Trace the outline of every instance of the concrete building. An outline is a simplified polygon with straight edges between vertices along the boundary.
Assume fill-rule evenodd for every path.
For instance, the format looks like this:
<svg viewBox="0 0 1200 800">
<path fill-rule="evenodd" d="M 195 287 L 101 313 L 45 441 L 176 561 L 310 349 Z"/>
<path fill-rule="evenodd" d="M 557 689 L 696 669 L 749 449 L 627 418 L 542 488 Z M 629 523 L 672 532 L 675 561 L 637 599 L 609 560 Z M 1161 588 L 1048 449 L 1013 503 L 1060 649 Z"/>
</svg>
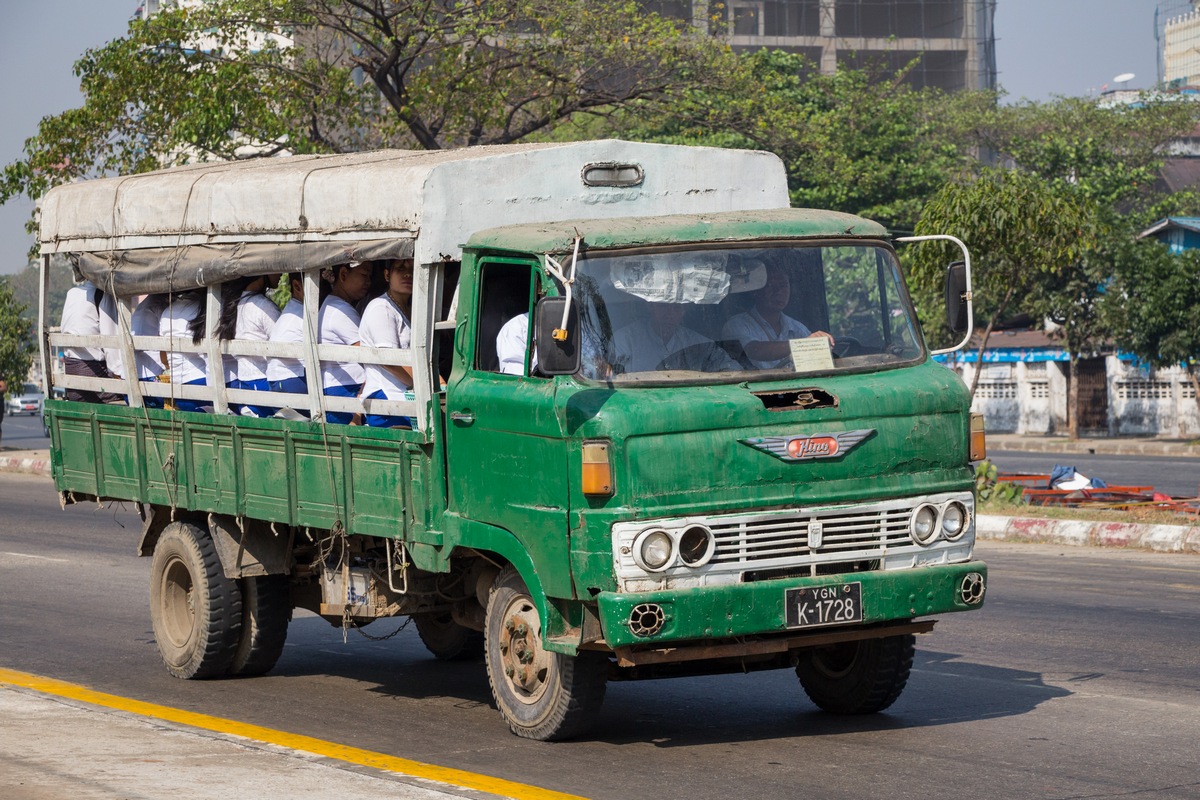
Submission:
<svg viewBox="0 0 1200 800">
<path fill-rule="evenodd" d="M 934 87 L 950 91 L 966 89 L 995 89 L 997 77 L 993 25 L 996 0 L 727 0 L 720 4 L 682 0 L 644 3 L 647 7 L 667 15 L 692 19 L 694 24 L 727 39 L 736 50 L 774 48 L 805 55 L 825 74 L 833 73 L 839 64 L 854 67 L 878 65 L 895 71 L 919 56 L 922 61 L 908 80 L 916 87 Z"/>
<path fill-rule="evenodd" d="M 1158 53 L 1159 84 L 1167 86 L 1187 86 L 1200 83 L 1200 0 L 1160 0 L 1155 11 L 1155 25 Z"/>
</svg>

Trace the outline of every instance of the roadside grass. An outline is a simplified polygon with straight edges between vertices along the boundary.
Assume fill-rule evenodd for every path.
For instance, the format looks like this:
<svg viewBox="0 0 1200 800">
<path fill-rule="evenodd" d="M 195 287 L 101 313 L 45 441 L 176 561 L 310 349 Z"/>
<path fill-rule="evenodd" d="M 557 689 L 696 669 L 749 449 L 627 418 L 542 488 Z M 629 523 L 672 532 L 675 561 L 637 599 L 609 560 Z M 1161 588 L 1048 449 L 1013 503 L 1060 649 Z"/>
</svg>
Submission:
<svg viewBox="0 0 1200 800">
<path fill-rule="evenodd" d="M 1114 507 L 1103 504 L 1092 504 L 1077 506 L 1048 506 L 1032 505 L 1005 497 L 994 496 L 980 502 L 977 509 L 980 514 L 1047 519 L 1058 519 L 1145 524 L 1190 525 L 1200 524 L 1200 513 L 1182 513 L 1165 509 L 1155 503 L 1123 504 Z"/>
</svg>

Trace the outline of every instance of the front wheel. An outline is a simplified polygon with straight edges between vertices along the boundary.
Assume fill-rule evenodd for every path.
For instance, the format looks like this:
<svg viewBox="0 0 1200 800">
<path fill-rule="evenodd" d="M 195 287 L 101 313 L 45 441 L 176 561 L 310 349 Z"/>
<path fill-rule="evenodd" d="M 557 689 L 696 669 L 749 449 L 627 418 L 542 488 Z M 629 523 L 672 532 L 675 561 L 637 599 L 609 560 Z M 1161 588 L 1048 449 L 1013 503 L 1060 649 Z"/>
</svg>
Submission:
<svg viewBox="0 0 1200 800">
<path fill-rule="evenodd" d="M 584 651 L 573 657 L 548 651 L 543 648 L 541 623 L 535 603 L 517 571 L 509 565 L 498 575 L 490 593 L 486 616 L 485 651 L 489 680 L 497 706 L 513 733 L 521 737 L 544 741 L 562 740 L 581 733 L 594 724 L 605 693 L 609 662 L 603 654 Z"/>
<path fill-rule="evenodd" d="M 795 671 L 806 694 L 820 709 L 837 714 L 867 714 L 882 711 L 894 703 L 904 689 L 910 673 L 915 650 L 915 637 L 911 634 L 862 640 L 815 648 L 803 654 Z"/>
<path fill-rule="evenodd" d="M 225 576 L 209 534 L 198 526 L 185 522 L 174 522 L 165 527 L 155 545 L 151 567 L 151 620 L 158 648 L 169 673 L 179 678 L 192 679 L 219 677 L 228 672 L 238 647 L 242 620 L 241 592 L 236 582 Z"/>
</svg>

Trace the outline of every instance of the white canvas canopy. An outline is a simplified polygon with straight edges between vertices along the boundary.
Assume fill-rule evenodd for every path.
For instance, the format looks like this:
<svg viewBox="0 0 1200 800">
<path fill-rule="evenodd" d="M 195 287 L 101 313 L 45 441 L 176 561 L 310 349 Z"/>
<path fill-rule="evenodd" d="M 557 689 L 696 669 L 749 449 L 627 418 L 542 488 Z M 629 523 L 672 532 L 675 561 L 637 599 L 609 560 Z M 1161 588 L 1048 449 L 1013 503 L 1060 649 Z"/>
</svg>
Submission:
<svg viewBox="0 0 1200 800">
<path fill-rule="evenodd" d="M 461 258 L 461 245 L 474 231 L 511 224 L 561 220 L 780 208 L 789 204 L 783 163 L 771 153 L 602 140 L 585 142 L 508 145 L 445 151 L 382 151 L 347 155 L 290 157 L 196 165 L 131 176 L 74 183 L 52 189 L 42 202 L 40 240 L 43 255 L 70 254 L 87 277 L 123 296 L 211 285 L 235 276 L 308 269 L 354 260 L 412 256 L 420 265 Z"/>
</svg>

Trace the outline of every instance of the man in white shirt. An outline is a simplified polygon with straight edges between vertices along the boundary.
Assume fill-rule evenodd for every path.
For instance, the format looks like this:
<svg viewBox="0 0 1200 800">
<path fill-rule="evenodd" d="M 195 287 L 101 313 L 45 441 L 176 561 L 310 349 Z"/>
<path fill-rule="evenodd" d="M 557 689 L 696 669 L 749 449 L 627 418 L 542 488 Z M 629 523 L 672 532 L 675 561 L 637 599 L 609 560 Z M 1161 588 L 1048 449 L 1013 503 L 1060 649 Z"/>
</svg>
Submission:
<svg viewBox="0 0 1200 800">
<path fill-rule="evenodd" d="M 665 370 L 680 370 L 710 372 L 738 370 L 739 366 L 722 347 L 703 335 L 680 324 L 688 305 L 675 303 L 647 303 L 647 316 L 617 332 L 613 338 L 613 370 L 617 373 L 647 372 Z"/>
<path fill-rule="evenodd" d="M 93 336 L 102 334 L 101 321 L 102 316 L 107 318 L 104 327 L 111 333 L 115 332 L 115 303 L 91 282 L 85 280 L 69 289 L 65 298 L 60 323 L 60 331 L 65 334 Z M 106 378 L 114 377 L 107 364 L 108 354 L 104 348 L 72 347 L 63 350 L 63 363 L 66 374 L 79 376 Z M 67 400 L 98 403 L 120 402 L 124 397 L 114 393 L 89 390 L 67 389 L 65 395 Z"/>
<path fill-rule="evenodd" d="M 511 319 L 502 326 L 496 338 L 496 349 L 499 362 L 499 372 L 504 374 L 525 375 L 525 359 L 528 348 L 529 312 L 524 312 Z M 530 372 L 536 371 L 538 363 L 536 350 L 531 355 Z"/>
<path fill-rule="evenodd" d="M 755 293 L 753 307 L 748 311 L 732 316 L 723 327 L 722 338 L 739 341 L 747 357 L 755 368 L 761 370 L 792 367 L 789 340 L 823 336 L 833 345 L 833 338 L 828 332 L 813 332 L 802 323 L 783 313 L 790 300 L 790 281 L 786 272 L 776 265 L 766 267 L 767 279 L 765 285 Z"/>
<path fill-rule="evenodd" d="M 384 276 L 387 288 L 384 294 L 371 300 L 363 312 L 359 328 L 361 344 L 366 347 L 411 349 L 411 300 L 413 284 L 413 259 L 397 259 L 387 263 L 384 269 Z M 364 364 L 365 376 L 362 392 L 363 399 L 411 400 L 412 373 L 407 367 L 395 365 Z M 374 414 L 367 412 L 364 422 L 370 427 L 415 427 L 413 418 L 401 416 Z"/>
<path fill-rule="evenodd" d="M 358 346 L 360 342 L 360 317 L 355 307 L 370 291 L 371 271 L 369 264 L 362 262 L 350 262 L 334 266 L 331 293 L 321 305 L 318 319 L 319 341 L 323 344 Z M 326 396 L 357 397 L 362 387 L 365 375 L 362 365 L 354 362 L 321 361 L 323 391 Z M 332 424 L 349 424 L 355 415 L 349 412 L 327 412 L 326 421 Z"/>
</svg>

